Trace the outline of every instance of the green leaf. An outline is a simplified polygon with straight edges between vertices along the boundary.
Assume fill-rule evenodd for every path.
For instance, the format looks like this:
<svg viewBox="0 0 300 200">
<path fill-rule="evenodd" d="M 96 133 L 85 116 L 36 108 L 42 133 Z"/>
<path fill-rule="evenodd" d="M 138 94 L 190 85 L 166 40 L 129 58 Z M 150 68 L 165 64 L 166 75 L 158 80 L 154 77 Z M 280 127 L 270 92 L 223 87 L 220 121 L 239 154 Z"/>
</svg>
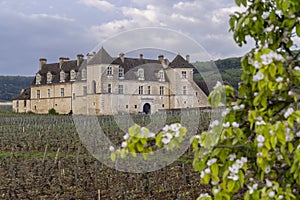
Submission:
<svg viewBox="0 0 300 200">
<path fill-rule="evenodd" d="M 116 159 L 116 153 L 111 153 L 111 157 L 110 155 L 112 161 L 114 162 Z"/>
<path fill-rule="evenodd" d="M 228 192 L 232 192 L 234 189 L 236 184 L 235 181 L 229 180 L 227 186 L 227 190 Z"/>
<path fill-rule="evenodd" d="M 296 32 L 299 38 L 300 36 L 300 24 L 297 24 L 296 27 Z"/>
<path fill-rule="evenodd" d="M 219 170 L 218 164 L 214 163 L 211 167 L 212 173 L 213 175 L 218 176 Z"/>
<path fill-rule="evenodd" d="M 293 144 L 292 143 L 288 143 L 288 147 L 289 153 L 292 153 L 294 149 L 293 146 Z"/>
</svg>

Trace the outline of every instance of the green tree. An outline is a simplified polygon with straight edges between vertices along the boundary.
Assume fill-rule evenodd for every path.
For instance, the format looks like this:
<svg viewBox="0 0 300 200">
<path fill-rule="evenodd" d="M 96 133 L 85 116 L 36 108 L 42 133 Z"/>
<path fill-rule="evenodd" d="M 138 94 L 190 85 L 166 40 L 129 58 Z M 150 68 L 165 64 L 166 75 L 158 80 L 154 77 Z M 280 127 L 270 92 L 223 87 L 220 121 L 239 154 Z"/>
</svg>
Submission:
<svg viewBox="0 0 300 200">
<path fill-rule="evenodd" d="M 214 108 L 223 105 L 227 105 L 222 114 L 223 120 L 212 122 L 209 130 L 193 137 L 191 141 L 194 152 L 193 168 L 200 173 L 201 182 L 212 185 L 212 190 L 210 194 L 201 194 L 198 200 L 219 199 L 236 199 L 238 194 L 246 199 L 300 199 L 299 191 L 300 177 L 300 111 L 297 107 L 299 99 L 300 71 L 300 64 L 299 53 L 291 50 L 295 47 L 295 40 L 300 38 L 300 0 L 236 0 L 237 5 L 246 7 L 244 12 L 237 12 L 230 18 L 230 29 L 234 34 L 234 39 L 238 45 L 242 46 L 249 37 L 255 41 L 255 47 L 242 58 L 243 73 L 241 78 L 242 82 L 238 89 L 238 97 L 235 97 L 234 89 L 229 86 L 223 86 L 219 83 L 209 97 L 209 101 Z M 155 136 L 158 147 L 164 147 L 174 143 L 173 137 L 165 143 L 160 142 L 162 137 L 167 138 L 167 130 Z M 123 147 L 130 152 L 131 142 L 131 135 Z M 144 151 L 144 145 L 136 148 L 135 152 L 148 152 L 149 148 Z M 176 135 L 181 138 L 176 144 L 181 141 L 185 133 Z M 233 104 L 234 98 L 238 100 Z M 118 155 L 114 151 L 113 156 Z M 147 144 L 147 140 L 142 142 Z"/>
</svg>

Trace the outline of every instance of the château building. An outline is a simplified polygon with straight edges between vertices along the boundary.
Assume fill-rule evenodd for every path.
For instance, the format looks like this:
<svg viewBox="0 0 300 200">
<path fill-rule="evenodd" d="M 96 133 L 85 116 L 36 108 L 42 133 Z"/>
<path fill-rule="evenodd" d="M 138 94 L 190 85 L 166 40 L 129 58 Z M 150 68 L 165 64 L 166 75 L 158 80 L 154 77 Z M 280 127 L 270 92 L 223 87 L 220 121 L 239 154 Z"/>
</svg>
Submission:
<svg viewBox="0 0 300 200">
<path fill-rule="evenodd" d="M 61 114 L 67 114 L 72 112 L 74 114 L 109 115 L 127 113 L 154 113 L 161 110 L 206 107 L 208 104 L 206 95 L 194 81 L 193 76 L 194 69 L 193 65 L 189 63 L 189 55 L 184 58 L 178 54 L 171 62 L 162 55 L 158 55 L 158 59 L 145 59 L 141 53 L 138 58 L 131 58 L 127 57 L 122 53 L 117 57 L 112 57 L 103 47 L 97 52 L 89 53 L 86 58 L 81 54 L 77 55 L 77 59 L 73 60 L 61 57 L 57 63 L 47 63 L 47 59 L 41 58 L 39 61 L 39 71 L 37 72 L 30 88 L 24 89 L 21 92 L 13 101 L 13 111 L 21 113 L 31 112 L 39 114 L 46 114 L 51 108 Z"/>
</svg>

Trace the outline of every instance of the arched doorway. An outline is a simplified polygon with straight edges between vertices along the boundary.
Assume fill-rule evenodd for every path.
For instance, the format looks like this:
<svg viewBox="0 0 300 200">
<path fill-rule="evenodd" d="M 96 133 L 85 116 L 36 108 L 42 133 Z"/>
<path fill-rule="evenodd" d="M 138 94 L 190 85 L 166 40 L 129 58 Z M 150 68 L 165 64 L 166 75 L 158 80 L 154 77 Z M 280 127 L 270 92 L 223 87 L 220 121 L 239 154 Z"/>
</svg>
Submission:
<svg viewBox="0 0 300 200">
<path fill-rule="evenodd" d="M 149 103 L 145 103 L 143 107 L 143 112 L 146 114 L 150 114 L 151 110 L 151 107 Z"/>
</svg>

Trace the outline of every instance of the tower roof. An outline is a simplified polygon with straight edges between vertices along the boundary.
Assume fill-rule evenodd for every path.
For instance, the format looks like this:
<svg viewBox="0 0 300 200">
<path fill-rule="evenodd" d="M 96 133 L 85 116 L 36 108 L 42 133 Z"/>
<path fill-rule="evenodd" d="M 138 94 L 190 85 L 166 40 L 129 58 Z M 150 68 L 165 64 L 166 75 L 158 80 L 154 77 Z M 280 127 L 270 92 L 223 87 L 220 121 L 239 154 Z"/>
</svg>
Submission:
<svg viewBox="0 0 300 200">
<path fill-rule="evenodd" d="M 88 62 L 89 65 L 98 64 L 111 64 L 113 60 L 113 59 L 103 47 L 101 47 L 101 48 Z"/>
<path fill-rule="evenodd" d="M 194 68 L 194 66 L 185 60 L 182 56 L 178 54 L 173 60 L 170 64 L 169 66 L 172 68 Z"/>
</svg>

